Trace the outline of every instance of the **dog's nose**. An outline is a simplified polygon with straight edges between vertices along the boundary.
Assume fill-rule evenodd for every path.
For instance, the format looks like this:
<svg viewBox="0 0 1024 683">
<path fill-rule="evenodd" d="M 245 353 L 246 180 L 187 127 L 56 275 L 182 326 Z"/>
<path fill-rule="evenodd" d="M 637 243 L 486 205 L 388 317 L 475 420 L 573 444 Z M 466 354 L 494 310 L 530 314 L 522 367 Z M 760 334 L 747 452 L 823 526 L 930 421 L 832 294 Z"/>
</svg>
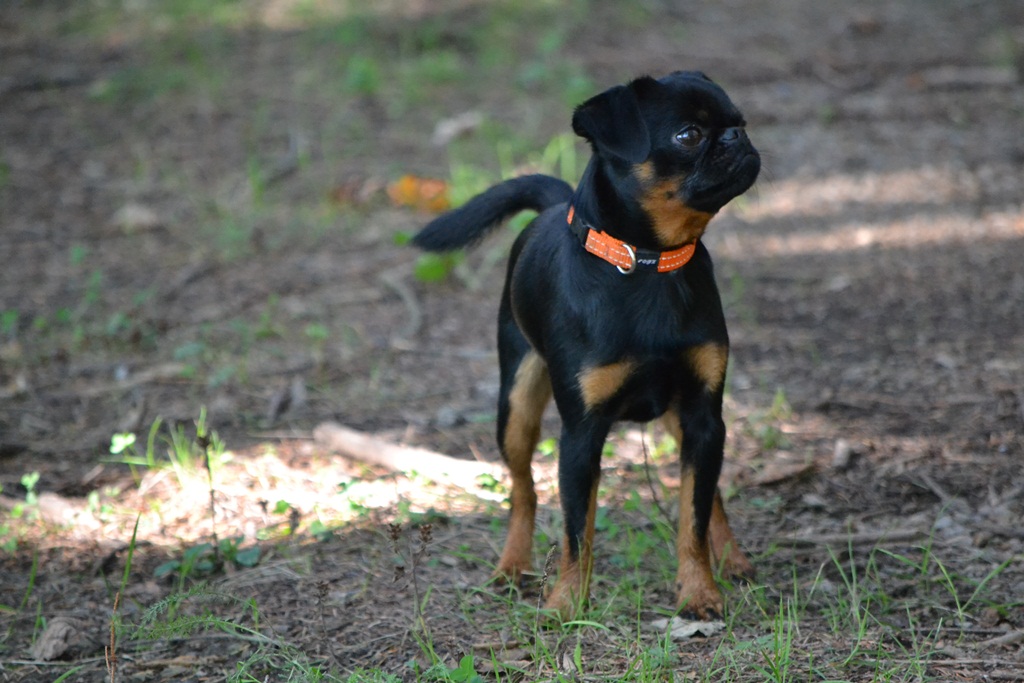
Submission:
<svg viewBox="0 0 1024 683">
<path fill-rule="evenodd" d="M 723 131 L 719 139 L 721 142 L 729 144 L 741 141 L 746 138 L 745 128 L 741 127 L 730 127 Z"/>
</svg>

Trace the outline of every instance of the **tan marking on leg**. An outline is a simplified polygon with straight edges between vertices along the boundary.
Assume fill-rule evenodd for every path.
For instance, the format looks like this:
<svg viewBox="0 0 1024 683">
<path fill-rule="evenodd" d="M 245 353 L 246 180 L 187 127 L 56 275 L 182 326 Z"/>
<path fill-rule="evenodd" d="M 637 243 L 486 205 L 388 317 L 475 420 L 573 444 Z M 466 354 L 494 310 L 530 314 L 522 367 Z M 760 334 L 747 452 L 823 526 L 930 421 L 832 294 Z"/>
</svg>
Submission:
<svg viewBox="0 0 1024 683">
<path fill-rule="evenodd" d="M 716 490 L 709 526 L 709 539 L 712 555 L 717 563 L 721 563 L 724 576 L 751 579 L 756 576 L 756 570 L 750 561 L 740 548 L 729 523 L 724 507 L 720 491 Z"/>
<path fill-rule="evenodd" d="M 559 576 L 548 597 L 544 607 L 556 611 L 562 620 L 569 620 L 575 617 L 589 598 L 589 591 L 593 565 L 593 545 L 597 504 L 598 483 L 595 479 L 589 498 L 584 537 L 580 541 L 579 558 L 573 562 L 569 552 L 569 540 L 566 536 L 563 540 L 563 551 L 560 566 Z"/>
<path fill-rule="evenodd" d="M 751 579 L 756 576 L 756 570 L 750 561 L 740 548 L 728 521 L 720 491 L 716 488 L 715 496 L 708 530 L 709 540 L 712 556 L 716 563 L 722 563 L 725 576 Z M 663 426 L 673 437 L 681 450 L 684 436 L 675 414 L 671 411 L 662 418 Z"/>
<path fill-rule="evenodd" d="M 523 574 L 530 571 L 534 525 L 537 503 L 537 497 L 533 487 L 532 476 L 517 478 L 513 476 L 512 491 L 510 496 L 511 508 L 508 531 L 503 551 L 493 575 L 512 584 L 519 584 Z"/>
<path fill-rule="evenodd" d="M 539 439 L 543 413 L 551 397 L 552 389 L 546 364 L 537 353 L 532 351 L 524 357 L 517 370 L 509 397 L 509 418 L 505 429 L 503 446 L 510 468 L 514 468 L 514 464 L 524 460 L 528 466 L 532 460 L 533 452 Z"/>
<path fill-rule="evenodd" d="M 676 247 L 694 242 L 702 236 L 713 214 L 707 212 L 695 210 L 684 204 L 679 195 L 679 188 L 684 178 L 669 178 L 654 182 L 652 169 L 634 167 L 634 173 L 646 187 L 640 201 L 651 222 L 655 234 L 663 247 Z"/>
<path fill-rule="evenodd" d="M 723 601 L 712 574 L 707 538 L 702 539 L 697 536 L 693 507 L 694 491 L 694 473 L 692 468 L 683 467 L 680 488 L 680 506 L 677 542 L 678 567 L 676 583 L 677 593 L 677 606 L 703 619 L 715 618 L 723 614 Z"/>
<path fill-rule="evenodd" d="M 663 426 L 676 442 L 677 449 L 681 454 L 684 436 L 677 414 L 672 410 L 670 410 L 661 418 Z"/>
<path fill-rule="evenodd" d="M 512 480 L 510 497 L 511 509 L 508 534 L 503 551 L 494 574 L 517 584 L 522 574 L 530 570 L 537 497 L 535 492 L 531 465 L 534 450 L 539 439 L 542 416 L 551 395 L 551 386 L 546 364 L 536 353 L 531 352 L 520 362 L 509 397 L 509 416 L 503 439 L 504 454 Z"/>
<path fill-rule="evenodd" d="M 590 410 L 610 399 L 622 386 L 634 370 L 636 365 L 635 361 L 625 360 L 606 365 L 588 368 L 580 372 L 578 380 L 585 407 Z"/>
<path fill-rule="evenodd" d="M 707 343 L 702 345 L 693 347 L 686 351 L 687 360 L 694 373 L 710 392 L 716 392 L 721 389 L 725 378 L 728 361 L 728 346 L 715 343 Z"/>
<path fill-rule="evenodd" d="M 550 587 L 545 604 L 545 609 L 553 611 L 561 621 L 571 620 L 578 613 L 582 592 L 583 575 L 582 564 L 583 544 L 581 541 L 581 559 L 577 561 L 572 560 L 569 553 L 569 537 L 563 537 L 563 546 L 558 576 L 554 584 Z"/>
</svg>

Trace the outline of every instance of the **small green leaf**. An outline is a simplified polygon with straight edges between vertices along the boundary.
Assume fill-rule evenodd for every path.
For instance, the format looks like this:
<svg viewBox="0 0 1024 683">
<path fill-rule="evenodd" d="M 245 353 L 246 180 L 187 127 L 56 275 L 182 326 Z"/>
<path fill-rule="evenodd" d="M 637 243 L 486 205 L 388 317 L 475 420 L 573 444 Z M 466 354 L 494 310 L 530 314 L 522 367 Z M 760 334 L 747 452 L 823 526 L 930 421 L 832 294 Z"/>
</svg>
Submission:
<svg viewBox="0 0 1024 683">
<path fill-rule="evenodd" d="M 243 538 L 239 537 L 240 538 L 229 538 L 221 539 L 218 546 L 221 554 L 227 556 L 230 560 L 238 552 L 238 548 Z"/>
<path fill-rule="evenodd" d="M 112 436 L 109 452 L 114 455 L 120 454 L 128 448 L 134 445 L 136 441 L 136 435 L 133 433 L 117 433 Z"/>
<path fill-rule="evenodd" d="M 259 546 L 253 546 L 253 547 L 243 550 L 238 551 L 235 555 L 234 560 L 235 564 L 244 567 L 254 567 L 258 564 L 261 553 Z"/>
<path fill-rule="evenodd" d="M 20 481 L 23 487 L 30 491 L 34 490 L 40 478 L 40 473 L 37 471 L 34 472 L 23 474 Z"/>
<path fill-rule="evenodd" d="M 312 323 L 307 325 L 304 331 L 307 338 L 314 342 L 324 342 L 330 337 L 329 330 L 323 324 L 317 323 Z"/>
<path fill-rule="evenodd" d="M 157 578 L 161 578 L 177 571 L 181 566 L 181 562 L 177 560 L 172 560 L 158 566 L 154 571 L 154 576 Z"/>
<path fill-rule="evenodd" d="M 441 255 L 430 253 L 420 255 L 415 266 L 414 272 L 417 279 L 423 282 L 437 282 L 445 279 L 451 271 L 452 266 L 451 259 L 446 255 Z"/>
<path fill-rule="evenodd" d="M 472 655 L 465 655 L 460 660 L 458 668 L 451 670 L 449 675 L 452 681 L 459 683 L 475 683 L 482 680 L 478 673 L 476 672 L 474 659 Z"/>
<path fill-rule="evenodd" d="M 200 341 L 191 341 L 178 346 L 173 352 L 173 356 L 175 360 L 184 360 L 198 357 L 204 353 L 206 349 L 206 345 Z"/>
<path fill-rule="evenodd" d="M 541 441 L 537 447 L 538 452 L 543 455 L 548 456 L 555 454 L 558 444 L 558 440 L 552 437 Z"/>
<path fill-rule="evenodd" d="M 81 245 L 73 245 L 70 250 L 70 261 L 71 265 L 76 266 L 80 265 L 88 258 L 89 252 L 88 247 Z"/>
<path fill-rule="evenodd" d="M 501 486 L 501 480 L 489 473 L 485 473 L 478 476 L 476 480 L 477 485 L 484 490 L 492 492 L 496 492 Z"/>
<path fill-rule="evenodd" d="M 183 554 L 183 558 L 185 562 L 191 562 L 213 549 L 213 546 L 209 543 L 203 543 L 196 546 L 186 549 Z"/>
<path fill-rule="evenodd" d="M 12 310 L 6 310 L 0 313 L 0 333 L 5 334 L 12 334 L 16 331 L 19 317 L 19 312 L 16 310 L 10 309 Z"/>
<path fill-rule="evenodd" d="M 330 529 L 319 520 L 314 520 L 309 527 L 309 531 L 317 540 L 322 541 L 328 540 L 332 534 Z"/>
</svg>

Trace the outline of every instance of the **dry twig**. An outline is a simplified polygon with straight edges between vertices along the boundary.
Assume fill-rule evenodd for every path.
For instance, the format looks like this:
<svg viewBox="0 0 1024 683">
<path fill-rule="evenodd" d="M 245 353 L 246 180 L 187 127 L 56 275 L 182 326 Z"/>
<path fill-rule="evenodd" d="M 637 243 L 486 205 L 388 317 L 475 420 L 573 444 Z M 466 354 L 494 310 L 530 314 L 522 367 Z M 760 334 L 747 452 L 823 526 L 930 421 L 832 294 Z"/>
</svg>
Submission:
<svg viewBox="0 0 1024 683">
<path fill-rule="evenodd" d="M 405 473 L 415 472 L 439 483 L 453 485 L 466 490 L 479 489 L 477 481 L 480 476 L 487 475 L 499 479 L 502 475 L 501 467 L 491 464 L 459 459 L 420 448 L 405 446 L 387 441 L 366 433 L 351 429 L 336 423 L 322 423 L 313 432 L 314 440 L 322 447 L 366 463 Z"/>
<path fill-rule="evenodd" d="M 1000 636 L 979 642 L 974 646 L 978 649 L 985 649 L 991 647 L 1000 647 L 1015 644 L 1024 640 L 1024 630 L 1017 630 L 1006 633 Z"/>
<path fill-rule="evenodd" d="M 790 543 L 796 545 L 818 546 L 823 545 L 873 545 L 884 541 L 891 542 L 903 542 L 916 540 L 926 536 L 926 532 L 914 529 L 898 529 L 896 530 L 880 530 L 855 533 L 835 534 L 821 534 L 814 536 L 802 536 L 792 535 L 782 536 L 777 539 L 781 543 Z"/>
<path fill-rule="evenodd" d="M 117 662 L 116 647 L 116 628 L 117 614 L 120 602 L 121 594 L 119 590 L 115 595 L 109 630 L 109 645 L 105 647 L 105 661 L 109 676 L 110 683 L 116 683 Z"/>
</svg>

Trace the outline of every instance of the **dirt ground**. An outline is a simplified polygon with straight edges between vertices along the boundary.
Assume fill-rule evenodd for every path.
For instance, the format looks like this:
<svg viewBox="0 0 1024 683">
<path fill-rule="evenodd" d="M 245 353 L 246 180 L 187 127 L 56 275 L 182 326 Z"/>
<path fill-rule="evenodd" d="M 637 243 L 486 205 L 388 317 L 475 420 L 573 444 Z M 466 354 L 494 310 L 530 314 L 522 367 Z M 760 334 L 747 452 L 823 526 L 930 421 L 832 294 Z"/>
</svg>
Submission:
<svg viewBox="0 0 1024 683">
<path fill-rule="evenodd" d="M 1023 680 L 1024 498 L 1024 4 L 1017 2 L 736 0 L 716 4 L 576 2 L 565 13 L 531 2 L 516 14 L 479 1 L 427 1 L 338 10 L 315 24 L 287 18 L 286 3 L 260 3 L 245 22 L 181 35 L 127 7 L 122 18 L 100 24 L 76 3 L 5 2 L 0 9 L 0 486 L 0 681 L 55 680 L 73 663 L 83 666 L 66 681 L 104 678 L 103 646 L 136 517 L 139 529 L 122 617 L 130 620 L 180 586 L 152 571 L 215 533 L 262 545 L 260 564 L 216 575 L 220 589 L 253 598 L 279 638 L 346 671 L 375 666 L 403 677 L 423 649 L 409 633 L 412 592 L 432 585 L 434 605 L 484 582 L 503 536 L 501 496 L 433 501 L 436 489 L 346 460 L 310 438 L 328 420 L 399 442 L 469 459 L 497 460 L 492 434 L 497 372 L 493 329 L 502 267 L 471 255 L 466 276 L 429 284 L 412 276 L 417 255 L 394 241 L 430 218 L 428 213 L 393 205 L 383 188 L 403 174 L 446 179 L 457 154 L 496 173 L 502 135 L 513 135 L 516 164 L 568 128 L 571 101 L 641 73 L 700 68 L 724 85 L 744 113 L 766 163 L 756 189 L 715 218 L 707 238 L 730 319 L 729 441 L 724 479 L 734 526 L 767 585 L 782 591 L 830 560 L 823 539 L 930 544 L 970 586 L 1004 563 L 959 633 L 919 680 Z M 142 445 L 155 418 L 190 435 L 201 409 L 234 456 L 222 469 L 211 514 L 202 478 L 108 462 L 112 435 L 134 431 Z M 224 680 L 251 644 L 209 637 L 154 640 L 151 649 L 121 652 L 122 680 Z M 627 424 L 615 436 L 617 455 L 606 462 L 610 507 L 644 482 L 638 430 Z M 433 509 L 433 562 L 417 562 L 415 535 L 398 561 L 383 525 Z M 434 614 L 435 650 L 448 661 L 481 641 L 453 606 Z M 454 56 L 455 76 L 402 101 L 403 69 L 434 52 Z M 74 643 L 53 661 L 34 647 L 45 624 L 60 618 L 74 623 Z M 430 142 L 437 123 L 476 111 L 486 123 L 442 148 Z M 491 65 L 472 33 L 483 27 L 509 39 L 512 59 Z M 502 16 L 560 30 L 560 43 L 543 47 L 544 30 L 502 30 Z M 700 671 L 716 644 L 708 638 L 679 655 Z M 32 471 L 35 524 L 19 518 Z M 593 653 L 597 672 L 614 672 L 619 654 Z M 391 580 L 396 560 L 421 583 Z M 354 11 L 368 13 L 355 36 L 346 21 Z M 545 491 L 553 486 L 550 460 L 541 459 Z M 809 624 L 806 648 L 826 647 Z M 670 481 L 672 463 L 658 460 L 657 471 Z M 533 61 L 548 69 L 531 81 Z M 873 680 L 863 667 L 850 680 Z M 668 585 L 655 592 L 671 605 Z"/>
</svg>

